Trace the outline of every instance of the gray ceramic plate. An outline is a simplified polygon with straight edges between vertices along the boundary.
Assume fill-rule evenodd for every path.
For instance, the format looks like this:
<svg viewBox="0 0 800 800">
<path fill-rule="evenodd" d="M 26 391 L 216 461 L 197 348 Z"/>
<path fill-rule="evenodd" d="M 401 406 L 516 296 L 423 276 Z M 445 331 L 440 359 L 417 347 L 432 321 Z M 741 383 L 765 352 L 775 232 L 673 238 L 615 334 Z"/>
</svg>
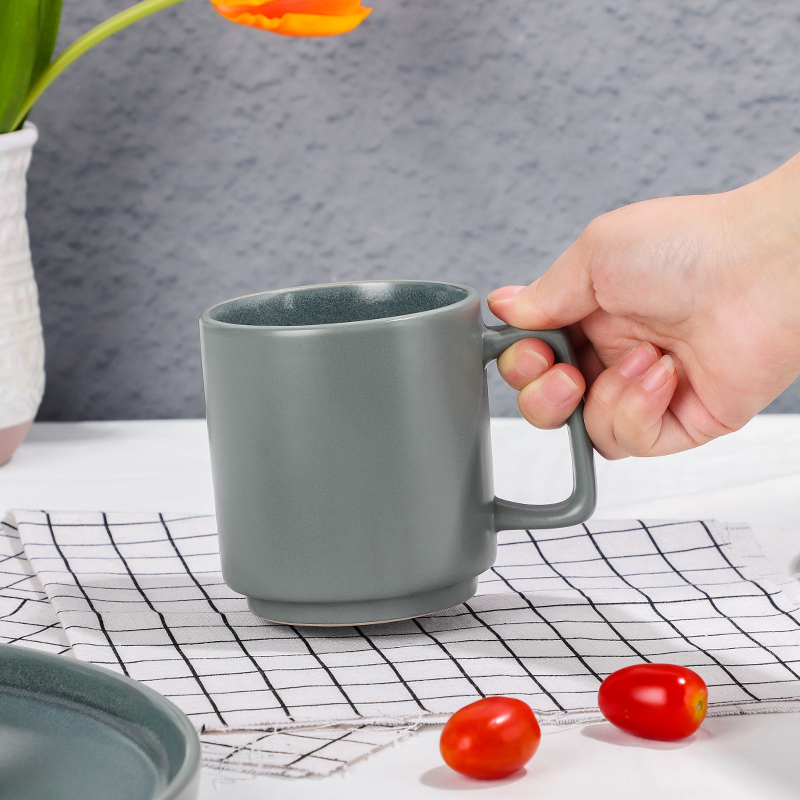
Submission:
<svg viewBox="0 0 800 800">
<path fill-rule="evenodd" d="M 165 698 L 141 684 L 100 667 L 20 647 L 0 644 L 0 800 L 194 800 L 198 793 L 200 749 L 198 737 L 187 717 Z"/>
</svg>

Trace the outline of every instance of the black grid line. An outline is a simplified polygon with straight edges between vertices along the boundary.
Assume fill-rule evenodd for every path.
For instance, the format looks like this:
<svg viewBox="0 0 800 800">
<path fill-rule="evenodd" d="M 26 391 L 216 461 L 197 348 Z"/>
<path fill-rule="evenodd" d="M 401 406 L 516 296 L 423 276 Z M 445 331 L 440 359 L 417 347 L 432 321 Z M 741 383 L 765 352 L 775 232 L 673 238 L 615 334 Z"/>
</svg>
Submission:
<svg viewBox="0 0 800 800">
<path fill-rule="evenodd" d="M 599 555 L 611 571 L 625 584 L 644 597 L 655 614 L 688 644 L 711 658 L 730 678 L 742 691 L 753 699 L 758 699 L 751 691 L 740 682 L 712 651 L 705 650 L 695 643 L 681 631 L 678 625 L 661 612 L 658 606 L 646 592 L 633 584 L 630 580 L 616 569 L 611 560 L 601 549 L 588 525 L 584 523 L 582 526 L 588 535 L 589 539 Z"/>
<path fill-rule="evenodd" d="M 797 679 L 800 679 L 800 674 L 790 666 L 788 662 L 783 661 L 767 646 L 757 640 L 740 626 L 734 618 L 726 617 L 737 630 L 756 645 L 761 647 L 774 658 L 776 663 L 781 664 Z M 718 607 L 714 599 L 703 587 L 699 586 L 687 578 L 680 571 L 674 570 L 677 575 L 690 586 L 706 596 L 710 604 L 715 611 L 724 617 L 723 613 Z M 642 526 L 654 545 L 662 556 L 667 564 L 674 569 L 671 561 L 663 552 L 653 535 L 646 525 L 642 522 Z M 768 592 L 764 592 L 768 599 L 771 599 Z M 706 526 L 701 523 L 702 527 L 706 530 L 708 530 Z M 795 624 L 797 621 L 790 617 Z M 744 690 L 750 693 L 743 685 Z M 755 696 L 754 699 L 762 699 Z M 749 584 L 753 582 L 748 580 Z"/>
<path fill-rule="evenodd" d="M 415 618 L 411 620 L 414 625 L 423 635 L 429 639 L 442 651 L 461 674 L 475 690 L 478 696 L 482 698 L 486 696 L 474 680 L 468 673 L 460 661 L 454 657 L 442 642 L 425 629 L 419 620 Z"/>
<path fill-rule="evenodd" d="M 94 605 L 91 598 L 71 567 L 69 562 L 64 554 L 57 541 L 50 514 L 46 512 L 47 527 L 54 546 L 65 567 L 73 579 L 74 583 L 81 592 L 87 604 L 98 620 L 98 625 L 115 657 L 118 664 L 124 674 L 129 677 L 129 673 L 125 664 L 121 658 L 113 641 L 106 629 L 103 617 L 97 610 Z"/>
<path fill-rule="evenodd" d="M 206 764 L 219 769 L 275 773 L 292 777 L 308 775 L 328 775 L 413 731 L 418 726 L 381 726 L 360 724 L 355 727 L 304 728 L 284 730 L 272 729 L 262 732 L 237 731 L 226 734 L 205 734 L 201 736 Z M 346 750 L 342 752 L 341 744 L 346 744 Z"/>
<path fill-rule="evenodd" d="M 302 760 L 309 757 L 314 756 L 318 757 L 319 752 L 342 740 L 351 736 L 351 732 L 349 731 L 331 740 L 326 741 L 318 747 L 308 752 L 301 755 L 287 766 L 293 766 Z M 359 726 L 359 729 L 363 729 L 364 726 Z"/>
<path fill-rule="evenodd" d="M 217 606 L 205 588 L 190 569 L 174 540 L 163 514 L 159 513 L 159 519 L 164 529 L 165 534 L 182 566 L 195 585 L 204 597 L 213 611 L 218 614 L 226 630 L 228 630 L 236 642 L 263 680 L 269 691 L 273 694 L 284 711 L 288 720 L 293 721 L 290 711 L 278 692 L 274 688 L 266 673 L 249 651 L 233 626 L 229 622 L 227 617 Z"/>
<path fill-rule="evenodd" d="M 317 650 L 310 645 L 307 637 L 301 631 L 299 627 L 292 625 L 289 627 L 304 644 L 308 652 L 327 675 L 346 702 L 357 716 L 361 717 L 362 715 L 342 685 L 338 680 L 330 668 L 321 657 Z"/>
<path fill-rule="evenodd" d="M 569 640 L 565 639 L 551 621 L 542 615 L 539 610 L 524 593 L 516 591 L 511 582 L 501 575 L 497 567 L 493 567 L 491 571 L 499 577 L 507 585 L 509 589 L 517 593 L 535 614 L 542 621 L 555 633 L 558 638 L 566 647 L 580 664 L 592 675 L 598 680 L 598 686 L 602 679 L 600 675 L 585 659 Z"/>
<path fill-rule="evenodd" d="M 275 728 L 261 735 L 256 731 L 244 733 L 236 731 L 218 732 L 213 739 L 202 742 L 204 764 L 213 767 L 298 777 L 309 775 L 328 775 L 390 743 L 402 735 L 402 729 L 371 726 L 362 731 L 342 731 L 336 728 L 321 728 L 308 733 L 304 729 L 281 732 L 284 751 L 270 747 Z M 72 656 L 72 651 L 57 617 L 25 555 L 14 525 L 3 519 L 0 523 L 0 594 L 0 607 L 10 610 L 0 615 L 0 643 L 21 645 L 59 655 Z M 248 750 L 245 756 L 226 760 L 226 764 L 220 764 L 220 752 Z M 348 744 L 345 752 L 335 748 L 322 754 L 326 742 L 341 742 Z M 291 753 L 292 767 L 286 768 L 286 750 Z M 246 746 L 229 744 L 227 740 L 237 741 L 247 739 Z M 10 608 L 5 600 L 15 603 Z"/>
<path fill-rule="evenodd" d="M 381 658 L 383 661 L 391 670 L 406 690 L 412 699 L 422 711 L 428 711 L 410 685 L 404 678 L 396 666 L 383 652 L 359 625 L 353 628 L 370 646 Z M 370 685 L 375 685 L 379 682 L 372 681 Z"/>
<path fill-rule="evenodd" d="M 784 615 L 800 629 L 800 621 L 786 610 L 779 607 L 774 600 L 774 593 L 770 593 L 762 586 L 755 581 L 745 576 L 738 567 L 731 562 L 722 546 L 714 539 L 708 526 L 704 521 L 700 520 L 699 523 L 703 528 L 711 541 L 712 545 L 719 553 L 729 567 L 734 570 L 741 579 L 751 584 L 758 590 L 768 599 L 770 603 L 780 614 Z"/>
<path fill-rule="evenodd" d="M 540 692 L 547 696 L 559 711 L 567 711 L 564 707 L 552 693 L 548 691 L 541 681 L 528 667 L 511 647 L 506 639 L 503 639 L 491 625 L 482 619 L 480 615 L 472 607 L 468 601 L 463 604 L 473 618 L 491 632 L 501 646 L 507 651 L 514 661 L 536 685 Z"/>
<path fill-rule="evenodd" d="M 221 760 L 223 763 L 232 759 L 242 752 L 260 744 L 265 740 L 275 735 L 275 730 L 271 730 L 264 734 L 243 745 L 237 746 L 229 745 L 231 749 L 229 753 Z M 280 751 L 272 751 L 274 754 Z"/>
<path fill-rule="evenodd" d="M 565 574 L 555 568 L 553 562 L 549 561 L 530 530 L 526 530 L 527 535 L 544 564 L 551 568 L 556 575 L 574 591 L 578 592 L 584 599 L 592 609 L 617 637 L 623 643 L 632 650 L 633 653 L 645 662 L 649 662 L 651 660 L 637 648 L 620 633 L 616 627 L 600 609 L 589 594 L 567 578 Z"/>
<path fill-rule="evenodd" d="M 113 535 L 107 519 L 107 515 L 103 512 L 103 519 L 105 530 L 112 545 L 135 587 L 148 607 L 157 614 L 168 637 L 186 665 L 203 694 L 206 698 L 223 727 L 227 724 L 217 705 L 215 700 L 206 688 L 195 666 L 186 654 L 168 625 L 163 614 L 157 610 L 148 596 L 143 590 L 116 542 Z"/>
<path fill-rule="evenodd" d="M 708 524 L 712 542 L 700 522 L 652 524 L 667 546 L 651 547 L 639 523 L 626 521 L 540 532 L 511 531 L 500 534 L 498 564 L 481 578 L 478 595 L 464 605 L 415 620 L 357 628 L 311 629 L 270 624 L 251 615 L 244 599 L 223 586 L 213 541 L 214 518 L 159 514 L 107 515 L 108 537 L 101 514 L 54 514 L 50 535 L 43 514 L 19 512 L 18 525 L 25 550 L 78 657 L 113 665 L 107 634 L 132 674 L 173 699 L 206 734 L 238 727 L 280 727 L 290 717 L 304 724 L 376 723 L 383 719 L 412 721 L 445 715 L 487 694 L 509 694 L 526 700 L 545 720 L 597 714 L 596 691 L 604 675 L 630 663 L 666 658 L 698 670 L 709 685 L 712 707 L 732 713 L 748 708 L 784 703 L 800 705 L 800 680 L 793 677 L 792 666 L 800 671 L 800 629 L 783 611 L 799 604 L 772 582 L 740 577 L 720 555 L 720 542 L 733 566 L 744 568 L 720 527 Z M 7 625 L 28 614 L 24 591 L 0 607 L 0 624 Z M 188 658 L 229 728 L 206 708 L 206 697 L 185 667 Z M 318 742 L 321 761 L 337 749 Z M 675 558 L 688 565 L 677 580 Z M 724 605 L 727 615 L 709 605 L 709 598 Z M 18 628 L 13 636 L 24 637 L 35 628 Z M 334 739 L 353 742 L 340 731 Z"/>
<path fill-rule="evenodd" d="M 22 599 L 18 606 L 8 613 L 0 616 L 0 619 L 6 619 L 15 615 L 29 602 L 29 599 L 25 598 L 27 599 Z"/>
</svg>

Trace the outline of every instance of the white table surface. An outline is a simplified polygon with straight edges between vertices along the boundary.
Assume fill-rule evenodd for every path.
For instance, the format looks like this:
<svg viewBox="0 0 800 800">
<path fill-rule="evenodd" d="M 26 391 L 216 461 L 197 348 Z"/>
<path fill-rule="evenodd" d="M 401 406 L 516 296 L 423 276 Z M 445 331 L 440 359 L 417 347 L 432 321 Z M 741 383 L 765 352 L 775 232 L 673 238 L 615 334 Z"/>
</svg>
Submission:
<svg viewBox="0 0 800 800">
<path fill-rule="evenodd" d="M 501 782 L 483 783 L 463 779 L 442 764 L 438 751 L 439 728 L 431 726 L 399 744 L 350 767 L 346 773 L 322 779 L 282 779 L 203 771 L 200 796 L 204 800 L 301 800 L 323 797 L 333 800 L 444 798 L 462 790 L 471 798 L 535 798 L 539 800 L 693 800 L 781 800 L 800 797 L 800 713 L 708 719 L 695 737 L 679 743 L 656 743 L 632 738 L 603 723 L 545 732 L 542 745 L 525 772 Z M 749 523 L 776 571 L 786 576 L 800 572 L 800 415 L 759 416 L 739 432 L 691 452 L 651 460 L 597 461 L 599 486 L 598 518 L 708 518 Z M 169 421 L 38 423 L 10 464 L 0 468 L 0 510 L 16 508 L 214 512 L 205 425 L 201 420 Z M 497 494 L 514 500 L 540 502 L 556 500 L 568 493 L 571 479 L 565 432 L 538 432 L 519 420 L 492 420 Z"/>
</svg>

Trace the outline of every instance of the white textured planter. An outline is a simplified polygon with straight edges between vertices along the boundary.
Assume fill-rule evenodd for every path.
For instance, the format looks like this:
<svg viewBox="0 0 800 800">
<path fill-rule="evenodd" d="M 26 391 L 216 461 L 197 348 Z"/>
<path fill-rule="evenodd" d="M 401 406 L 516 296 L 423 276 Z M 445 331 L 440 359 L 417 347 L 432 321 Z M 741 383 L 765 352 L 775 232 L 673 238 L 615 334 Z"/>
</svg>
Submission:
<svg viewBox="0 0 800 800">
<path fill-rule="evenodd" d="M 33 272 L 26 219 L 26 174 L 38 133 L 34 125 L 27 122 L 22 130 L 0 135 L 0 464 L 5 463 L 23 440 L 38 410 L 44 392 L 44 346 L 38 301 L 38 293 Z"/>
</svg>

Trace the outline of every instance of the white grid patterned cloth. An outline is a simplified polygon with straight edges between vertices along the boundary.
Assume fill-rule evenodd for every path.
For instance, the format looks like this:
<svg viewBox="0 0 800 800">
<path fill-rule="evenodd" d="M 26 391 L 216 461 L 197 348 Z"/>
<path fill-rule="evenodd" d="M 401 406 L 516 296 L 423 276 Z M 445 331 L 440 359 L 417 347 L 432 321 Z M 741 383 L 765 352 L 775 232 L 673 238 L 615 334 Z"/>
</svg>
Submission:
<svg viewBox="0 0 800 800">
<path fill-rule="evenodd" d="M 709 685 L 710 715 L 800 710 L 800 592 L 794 583 L 778 584 L 767 567 L 748 528 L 709 522 L 592 522 L 569 529 L 500 534 L 497 565 L 482 577 L 477 596 L 461 606 L 423 618 L 390 624 L 343 628 L 308 628 L 270 624 L 251 615 L 244 599 L 227 588 L 221 578 L 213 516 L 16 511 L 5 521 L 0 558 L 0 639 L 65 653 L 124 673 L 163 693 L 185 711 L 202 735 L 205 763 L 223 768 L 295 775 L 326 774 L 404 736 L 423 722 L 443 722 L 454 710 L 485 695 L 512 695 L 528 701 L 543 724 L 601 720 L 596 703 L 597 688 L 606 675 L 626 665 L 644 661 L 679 663 L 695 669 Z"/>
</svg>

